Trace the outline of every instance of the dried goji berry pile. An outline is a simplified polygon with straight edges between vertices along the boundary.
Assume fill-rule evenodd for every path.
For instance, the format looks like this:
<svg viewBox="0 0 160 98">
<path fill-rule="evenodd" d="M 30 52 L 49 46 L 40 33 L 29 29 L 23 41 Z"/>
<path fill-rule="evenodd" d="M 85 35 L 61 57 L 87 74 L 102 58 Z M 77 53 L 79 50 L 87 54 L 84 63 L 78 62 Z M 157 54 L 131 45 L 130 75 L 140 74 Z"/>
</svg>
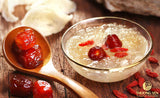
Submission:
<svg viewBox="0 0 160 98">
<path fill-rule="evenodd" d="M 139 72 L 138 72 L 134 74 L 135 80 L 131 82 L 131 83 L 126 86 L 126 88 L 127 92 L 131 94 L 131 95 L 144 97 L 145 98 L 154 98 L 154 96 L 150 95 L 139 95 L 136 90 L 135 91 L 133 87 L 139 86 L 140 92 L 144 92 L 145 90 L 143 88 L 143 84 L 145 81 L 146 80 L 142 77 L 141 76 Z M 151 70 L 147 68 L 145 71 L 147 76 L 148 76 L 152 78 L 157 78 L 159 76 L 156 72 L 152 72 Z M 149 59 L 148 57 L 148 61 L 152 64 L 152 63 L 154 64 L 158 64 L 158 60 L 154 57 L 150 57 L 154 55 L 154 50 L 152 50 Z M 117 90 L 113 90 L 113 93 L 116 97 L 121 98 L 127 98 L 127 95 L 124 94 Z M 160 88 L 151 88 L 150 91 L 154 92 L 158 92 L 156 93 L 160 94 Z M 113 52 L 118 50 L 114 49 L 110 51 L 112 51 Z M 121 49 L 122 51 L 125 50 L 124 51 L 128 49 Z"/>
<path fill-rule="evenodd" d="M 147 98 L 150 97 L 151 98 L 155 98 L 153 96 L 149 96 L 145 95 L 142 96 L 143 95 L 138 94 L 136 90 L 134 90 L 134 87 L 139 86 L 139 89 L 141 90 L 138 90 L 142 92 L 145 91 L 142 86 L 143 86 L 143 84 L 145 81 L 146 80 L 142 77 L 141 77 L 139 72 L 138 72 L 134 74 L 134 76 L 136 80 L 132 81 L 131 83 L 126 86 L 126 89 L 129 94 L 136 96 L 141 96 Z M 121 91 L 115 90 L 113 90 L 113 93 L 116 97 L 121 98 L 127 98 L 127 94 L 126 96 L 125 94 L 120 92 Z M 160 95 L 160 88 L 151 88 L 150 92 L 151 91 L 154 92 L 158 92 Z M 158 74 L 153 72 L 148 73 L 151 75 L 149 76 L 154 78 L 159 76 L 158 75 Z M 147 72 L 146 73 L 147 75 Z"/>
</svg>

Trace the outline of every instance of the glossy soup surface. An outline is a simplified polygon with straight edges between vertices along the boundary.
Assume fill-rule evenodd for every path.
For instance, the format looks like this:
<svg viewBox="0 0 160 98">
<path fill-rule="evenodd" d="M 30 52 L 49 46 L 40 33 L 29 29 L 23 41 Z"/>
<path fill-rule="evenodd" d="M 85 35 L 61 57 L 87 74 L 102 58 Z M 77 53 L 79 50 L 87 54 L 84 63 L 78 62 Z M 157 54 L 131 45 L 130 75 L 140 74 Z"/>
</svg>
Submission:
<svg viewBox="0 0 160 98">
<path fill-rule="evenodd" d="M 115 68 L 129 65 L 134 63 L 138 61 L 143 58 L 145 54 L 148 47 L 148 45 L 147 41 L 140 33 L 136 28 L 128 28 L 124 25 L 119 25 L 115 23 L 111 23 L 113 24 L 105 24 L 100 26 L 94 27 L 90 27 L 83 29 L 80 30 L 74 33 L 76 34 L 69 39 L 68 40 L 66 44 L 66 51 L 70 58 L 79 63 L 84 65 L 99 68 Z M 114 54 L 115 54 L 114 52 L 110 52 L 110 49 L 104 51 L 111 57 L 107 57 L 99 61 L 93 60 L 92 60 L 88 57 L 88 53 L 89 49 L 95 46 L 100 46 L 101 48 L 104 44 L 106 40 L 107 35 L 109 35 L 110 34 L 116 34 L 122 42 L 122 47 L 124 48 L 128 48 L 128 52 L 127 50 L 128 55 L 122 58 L 115 57 Z M 83 46 L 79 46 L 80 43 L 88 41 L 89 40 L 93 40 L 95 44 L 91 45 Z"/>
</svg>

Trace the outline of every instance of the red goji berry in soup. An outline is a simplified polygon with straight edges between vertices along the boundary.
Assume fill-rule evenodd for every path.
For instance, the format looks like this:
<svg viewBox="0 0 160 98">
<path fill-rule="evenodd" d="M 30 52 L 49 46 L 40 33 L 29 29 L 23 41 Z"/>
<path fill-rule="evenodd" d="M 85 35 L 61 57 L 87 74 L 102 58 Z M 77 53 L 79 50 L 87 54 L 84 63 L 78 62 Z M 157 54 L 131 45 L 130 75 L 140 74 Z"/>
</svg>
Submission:
<svg viewBox="0 0 160 98">
<path fill-rule="evenodd" d="M 80 43 L 79 46 L 83 46 L 92 45 L 94 44 L 94 41 L 92 40 L 88 40 L 88 41 Z"/>
<path fill-rule="evenodd" d="M 118 52 L 120 53 L 115 53 L 115 55 L 113 56 L 120 58 L 122 58 L 128 55 L 128 53 L 124 52 Z"/>
<path fill-rule="evenodd" d="M 117 47 L 119 48 L 114 48 L 109 51 L 114 52 L 123 52 L 128 51 L 128 49 L 126 48 Z"/>
</svg>

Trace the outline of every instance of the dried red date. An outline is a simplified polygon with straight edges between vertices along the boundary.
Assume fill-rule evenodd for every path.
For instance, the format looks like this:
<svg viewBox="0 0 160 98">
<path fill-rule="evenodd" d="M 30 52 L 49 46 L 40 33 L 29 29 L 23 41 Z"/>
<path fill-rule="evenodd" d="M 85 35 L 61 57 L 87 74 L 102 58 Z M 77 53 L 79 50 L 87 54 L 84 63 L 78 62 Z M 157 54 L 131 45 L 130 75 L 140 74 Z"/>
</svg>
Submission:
<svg viewBox="0 0 160 98">
<path fill-rule="evenodd" d="M 41 47 L 38 45 L 36 45 L 31 48 L 20 53 L 18 60 L 23 67 L 28 69 L 32 69 L 40 65 L 40 63 L 41 65 L 43 61 Z"/>
<path fill-rule="evenodd" d="M 43 80 L 39 80 L 34 83 L 33 92 L 33 98 L 53 98 L 53 93 L 52 95 L 53 91 L 50 84 L 47 82 Z"/>
<path fill-rule="evenodd" d="M 30 29 L 25 29 L 25 30 L 19 33 L 18 34 L 15 39 L 15 42 L 19 49 L 24 50 L 26 50 L 34 46 L 36 42 L 36 37 L 35 39 L 34 31 Z"/>
<path fill-rule="evenodd" d="M 89 50 L 88 55 L 89 58 L 93 60 L 102 60 L 105 56 L 106 58 L 106 54 L 104 50 L 102 50 L 104 49 L 98 46 L 94 46 L 96 47 L 93 47 Z"/>
<path fill-rule="evenodd" d="M 17 74 L 15 75 L 11 78 L 9 86 L 11 95 L 19 97 L 24 97 L 31 96 L 32 95 L 33 83 L 31 80 L 22 75 Z"/>
<path fill-rule="evenodd" d="M 107 39 L 105 43 L 105 45 L 109 47 L 111 49 L 118 47 L 122 47 L 122 42 L 121 41 L 116 34 L 111 34 L 113 35 L 109 35 L 108 34 Z"/>
</svg>

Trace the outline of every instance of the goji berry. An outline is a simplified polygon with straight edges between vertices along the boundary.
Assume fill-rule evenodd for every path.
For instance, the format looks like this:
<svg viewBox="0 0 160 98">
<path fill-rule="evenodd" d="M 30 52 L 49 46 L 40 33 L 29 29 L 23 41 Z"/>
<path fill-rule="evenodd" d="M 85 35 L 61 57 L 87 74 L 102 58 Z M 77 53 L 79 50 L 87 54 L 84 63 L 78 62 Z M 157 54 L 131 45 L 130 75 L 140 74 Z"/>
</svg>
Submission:
<svg viewBox="0 0 160 98">
<path fill-rule="evenodd" d="M 127 90 L 130 94 L 135 95 L 137 95 L 137 93 L 134 89 L 130 88 L 127 88 Z"/>
<path fill-rule="evenodd" d="M 114 48 L 109 51 L 113 52 L 124 52 L 129 50 L 126 48 L 116 47 L 118 48 Z"/>
<path fill-rule="evenodd" d="M 117 57 L 120 58 L 124 57 L 128 55 L 128 53 L 124 52 L 118 52 L 120 53 L 115 53 L 114 57 L 115 56 Z"/>
<path fill-rule="evenodd" d="M 140 86 L 141 88 L 143 84 L 145 80 L 145 79 L 141 77 L 139 72 L 136 72 L 134 75 L 135 79 L 139 80 L 138 81 L 139 88 Z"/>
<path fill-rule="evenodd" d="M 127 86 L 126 88 L 130 88 L 138 85 L 138 82 L 135 80 L 128 85 Z"/>
<path fill-rule="evenodd" d="M 92 45 L 94 44 L 94 41 L 92 40 L 88 40 L 88 41 L 80 43 L 79 46 L 83 46 Z"/>
<path fill-rule="evenodd" d="M 152 73 L 150 69 L 146 69 L 146 74 L 151 77 L 155 78 L 159 76 L 157 73 L 153 72 Z"/>
<path fill-rule="evenodd" d="M 160 95 L 160 89 L 158 88 L 152 88 L 151 91 L 158 92 Z"/>
<path fill-rule="evenodd" d="M 154 54 L 154 50 L 153 48 L 150 55 L 153 55 Z"/>
<path fill-rule="evenodd" d="M 154 38 L 151 32 L 149 32 L 152 39 L 154 39 Z"/>
<path fill-rule="evenodd" d="M 138 80 L 138 84 L 140 88 L 142 87 L 144 82 L 145 82 L 145 79 L 141 77 L 139 77 Z"/>
<path fill-rule="evenodd" d="M 140 77 L 140 73 L 138 72 L 137 71 L 134 75 L 135 79 L 139 79 Z"/>
<path fill-rule="evenodd" d="M 140 88 L 140 91 L 146 91 L 142 88 Z"/>
<path fill-rule="evenodd" d="M 149 57 L 148 59 L 150 63 L 158 63 L 158 60 L 157 59 L 153 57 Z"/>
<path fill-rule="evenodd" d="M 122 93 L 117 90 L 113 90 L 113 93 L 116 97 L 121 98 L 128 98 L 127 95 L 126 95 Z"/>
</svg>

